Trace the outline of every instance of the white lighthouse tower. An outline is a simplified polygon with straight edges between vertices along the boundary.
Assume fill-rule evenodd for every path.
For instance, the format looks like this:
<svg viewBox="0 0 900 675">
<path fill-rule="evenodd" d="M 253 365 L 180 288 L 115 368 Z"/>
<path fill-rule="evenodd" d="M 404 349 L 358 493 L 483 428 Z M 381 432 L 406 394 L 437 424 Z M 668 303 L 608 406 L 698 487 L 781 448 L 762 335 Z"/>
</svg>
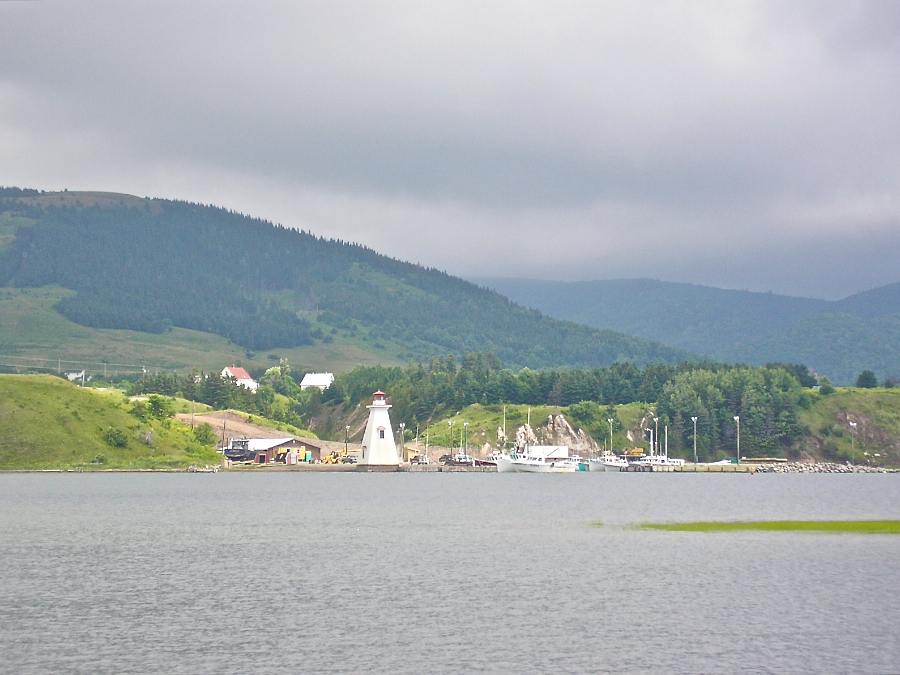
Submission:
<svg viewBox="0 0 900 675">
<path fill-rule="evenodd" d="M 379 390 L 374 393 L 374 399 L 371 405 L 367 406 L 370 412 L 362 442 L 361 452 L 358 464 L 374 466 L 399 466 L 400 462 L 392 431 L 391 421 L 388 410 L 392 407 L 384 401 L 386 394 Z"/>
</svg>

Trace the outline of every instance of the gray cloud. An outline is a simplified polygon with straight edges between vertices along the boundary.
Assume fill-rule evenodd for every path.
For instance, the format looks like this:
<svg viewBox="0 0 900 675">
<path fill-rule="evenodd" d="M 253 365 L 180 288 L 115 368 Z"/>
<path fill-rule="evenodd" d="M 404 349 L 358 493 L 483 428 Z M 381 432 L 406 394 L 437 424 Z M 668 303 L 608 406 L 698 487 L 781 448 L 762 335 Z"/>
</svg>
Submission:
<svg viewBox="0 0 900 675">
<path fill-rule="evenodd" d="M 330 236 L 358 240 L 390 255 L 471 275 L 507 274 L 572 279 L 642 276 L 831 297 L 899 279 L 893 261 L 900 248 L 900 138 L 896 84 L 900 79 L 900 14 L 895 3 L 455 3 L 237 3 L 231 2 L 73 3 L 49 0 L 39 3 L 0 3 L 0 183 L 46 188 L 101 189 L 213 202 Z"/>
</svg>

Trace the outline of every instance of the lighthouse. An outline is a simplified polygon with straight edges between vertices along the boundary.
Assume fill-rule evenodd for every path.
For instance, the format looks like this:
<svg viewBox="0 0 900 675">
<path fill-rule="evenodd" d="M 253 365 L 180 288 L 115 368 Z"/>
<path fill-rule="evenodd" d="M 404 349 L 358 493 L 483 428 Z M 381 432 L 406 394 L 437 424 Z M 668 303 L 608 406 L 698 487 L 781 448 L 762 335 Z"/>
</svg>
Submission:
<svg viewBox="0 0 900 675">
<path fill-rule="evenodd" d="M 358 465 L 383 466 L 399 466 L 400 462 L 392 431 L 392 427 L 389 412 L 391 405 L 387 404 L 385 400 L 386 394 L 380 390 L 375 392 L 372 404 L 368 406 L 369 416 L 363 438 L 360 456 Z"/>
</svg>

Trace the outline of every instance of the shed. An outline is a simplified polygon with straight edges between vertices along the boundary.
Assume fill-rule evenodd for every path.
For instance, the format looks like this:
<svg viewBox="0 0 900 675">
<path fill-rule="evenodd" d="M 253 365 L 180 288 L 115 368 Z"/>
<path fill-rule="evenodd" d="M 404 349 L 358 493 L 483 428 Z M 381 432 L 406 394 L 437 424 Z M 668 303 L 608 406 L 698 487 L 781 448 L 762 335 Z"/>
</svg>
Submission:
<svg viewBox="0 0 900 675">
<path fill-rule="evenodd" d="M 229 447 L 225 452 L 227 458 L 237 461 L 252 461 L 253 463 L 266 464 L 274 462 L 278 456 L 290 450 L 300 451 L 305 450 L 311 453 L 313 462 L 321 459 L 321 452 L 320 448 L 292 437 L 275 439 L 233 439 Z"/>
<path fill-rule="evenodd" d="M 316 387 L 323 391 L 329 387 L 334 381 L 334 375 L 331 373 L 306 373 L 302 379 L 300 385 L 301 390 Z"/>
</svg>

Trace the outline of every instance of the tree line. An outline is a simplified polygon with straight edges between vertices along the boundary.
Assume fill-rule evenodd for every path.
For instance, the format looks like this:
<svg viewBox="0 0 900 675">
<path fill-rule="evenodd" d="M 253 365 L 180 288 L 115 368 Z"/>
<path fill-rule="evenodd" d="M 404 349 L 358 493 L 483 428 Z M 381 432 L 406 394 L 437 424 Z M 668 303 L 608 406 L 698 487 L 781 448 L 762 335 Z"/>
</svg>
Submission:
<svg viewBox="0 0 900 675">
<path fill-rule="evenodd" d="M 697 418 L 697 447 L 701 459 L 714 456 L 719 449 L 735 447 L 737 428 L 734 416 L 741 419 L 741 448 L 745 456 L 779 456 L 803 434 L 798 412 L 811 404 L 813 394 L 806 388 L 814 382 L 803 365 L 775 364 L 757 367 L 709 362 L 646 365 L 642 368 L 630 362 L 617 362 L 611 366 L 586 370 L 512 370 L 503 367 L 499 359 L 491 353 L 466 353 L 458 360 L 452 355 L 434 357 L 426 362 L 397 366 L 359 366 L 336 377 L 334 383 L 321 394 L 318 389 L 301 391 L 287 361 L 266 371 L 255 394 L 237 385 L 232 378 L 196 371 L 182 377 L 170 373 L 148 374 L 131 384 L 127 393 L 177 395 L 218 408 L 234 408 L 303 427 L 325 404 L 350 410 L 370 399 L 374 391 L 382 389 L 391 397 L 393 420 L 411 429 L 429 424 L 475 403 L 561 406 L 599 440 L 606 440 L 606 418 L 615 417 L 615 405 L 639 402 L 653 410 L 661 428 L 668 426 L 670 452 L 691 455 L 694 438 L 693 416 Z"/>
<path fill-rule="evenodd" d="M 662 426 L 669 425 L 670 449 L 679 453 L 693 448 L 693 417 L 697 417 L 698 453 L 704 458 L 721 448 L 734 446 L 736 433 L 735 415 L 742 419 L 742 449 L 748 456 L 781 455 L 803 432 L 798 420 L 799 410 L 810 405 L 812 398 L 807 388 L 816 384 L 804 365 L 772 363 L 761 367 L 706 362 L 671 364 L 650 364 L 641 368 L 631 362 L 617 362 L 611 366 L 586 370 L 522 370 L 517 373 L 503 367 L 493 354 L 466 353 L 459 364 L 452 355 L 402 367 L 360 366 L 337 377 L 332 386 L 323 393 L 322 401 L 354 405 L 364 402 L 379 387 L 390 394 L 396 420 L 411 428 L 426 424 L 475 403 L 564 406 L 600 440 L 606 437 L 605 422 L 615 405 L 639 402 L 653 408 Z"/>
</svg>

